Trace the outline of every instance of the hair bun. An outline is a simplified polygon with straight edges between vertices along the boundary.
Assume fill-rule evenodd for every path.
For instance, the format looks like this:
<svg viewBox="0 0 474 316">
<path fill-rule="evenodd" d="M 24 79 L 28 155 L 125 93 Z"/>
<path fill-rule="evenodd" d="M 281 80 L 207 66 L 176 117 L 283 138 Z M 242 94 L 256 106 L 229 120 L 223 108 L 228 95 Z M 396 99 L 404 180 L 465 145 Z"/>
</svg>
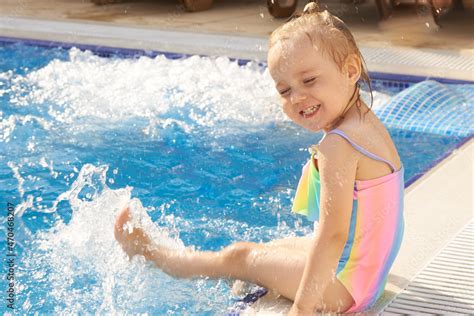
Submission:
<svg viewBox="0 0 474 316">
<path fill-rule="evenodd" d="M 303 14 L 311 14 L 321 12 L 321 10 L 317 2 L 316 1 L 312 1 L 308 3 L 307 3 L 304 8 L 303 10 Z"/>
</svg>

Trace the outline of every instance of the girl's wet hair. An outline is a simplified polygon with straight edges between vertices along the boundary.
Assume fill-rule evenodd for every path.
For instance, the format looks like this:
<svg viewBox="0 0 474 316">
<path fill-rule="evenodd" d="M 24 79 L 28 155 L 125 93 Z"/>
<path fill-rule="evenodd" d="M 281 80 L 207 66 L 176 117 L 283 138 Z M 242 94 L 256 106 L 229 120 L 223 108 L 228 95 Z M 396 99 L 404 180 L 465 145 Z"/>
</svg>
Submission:
<svg viewBox="0 0 474 316">
<path fill-rule="evenodd" d="M 365 61 L 359 49 L 351 32 L 343 21 L 325 9 L 323 10 L 315 0 L 305 5 L 303 12 L 292 15 L 286 22 L 271 33 L 269 41 L 269 49 L 274 46 L 277 42 L 294 37 L 296 32 L 303 32 L 310 40 L 313 46 L 317 46 L 324 53 L 329 54 L 341 70 L 347 57 L 351 54 L 356 54 L 359 58 L 361 62 L 361 75 L 358 84 L 362 83 L 367 86 L 371 96 L 371 102 L 369 110 L 372 108 L 373 100 L 372 88 Z"/>
<path fill-rule="evenodd" d="M 319 5 L 316 1 L 309 1 L 304 8 L 302 13 L 298 13 L 294 14 L 289 18 L 287 22 L 299 17 L 302 15 L 307 14 L 313 14 L 322 12 L 322 11 Z"/>
</svg>

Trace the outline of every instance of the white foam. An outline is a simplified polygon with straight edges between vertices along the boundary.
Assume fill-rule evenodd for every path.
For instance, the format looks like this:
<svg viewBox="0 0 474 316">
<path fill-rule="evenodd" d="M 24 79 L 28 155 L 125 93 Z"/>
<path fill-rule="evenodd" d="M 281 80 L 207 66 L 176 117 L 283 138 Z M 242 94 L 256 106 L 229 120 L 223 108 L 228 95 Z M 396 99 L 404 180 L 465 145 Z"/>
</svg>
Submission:
<svg viewBox="0 0 474 316">
<path fill-rule="evenodd" d="M 213 58 L 194 56 L 184 59 L 170 60 L 161 55 L 155 58 L 143 57 L 136 59 L 124 59 L 104 58 L 74 48 L 69 51 L 69 60 L 63 61 L 56 59 L 40 69 L 12 79 L 12 104 L 19 106 L 29 106 L 33 104 L 47 106 L 48 112 L 57 122 L 78 124 L 80 118 L 95 118 L 109 122 L 139 117 L 146 118 L 165 126 L 169 119 L 179 120 L 190 128 L 197 126 L 214 126 L 229 121 L 248 124 L 264 124 L 269 122 L 287 120 L 279 107 L 278 98 L 268 71 L 263 71 L 253 63 L 242 67 L 225 57 Z M 182 118 L 180 114 L 188 115 L 188 120 Z"/>
<path fill-rule="evenodd" d="M 32 71 L 25 75 L 13 75 L 7 71 L 0 76 L 10 80 L 11 86 L 7 91 L 10 95 L 10 104 L 19 107 L 36 107 L 31 112 L 48 113 L 42 118 L 29 115 L 28 120 L 37 120 L 44 128 L 49 129 L 52 123 L 76 131 L 113 128 L 114 124 L 142 118 L 149 124 L 140 127 L 145 135 L 157 136 L 171 126 L 177 126 L 186 133 L 206 130 L 213 135 L 233 133 L 242 133 L 265 124 L 288 121 L 281 109 L 280 100 L 267 68 L 263 69 L 253 61 L 242 67 L 225 57 L 216 58 L 193 56 L 181 59 L 171 60 L 161 55 L 154 58 L 142 57 L 135 59 L 105 58 L 97 56 L 88 51 L 71 48 L 68 60 L 55 59 L 41 69 Z M 7 140 L 15 127 L 15 122 L 26 119 L 16 115 L 2 120 L 0 124 L 0 140 Z M 389 96 L 374 92 L 374 109 L 381 108 Z M 367 93 L 362 91 L 363 100 L 369 101 Z"/>
</svg>

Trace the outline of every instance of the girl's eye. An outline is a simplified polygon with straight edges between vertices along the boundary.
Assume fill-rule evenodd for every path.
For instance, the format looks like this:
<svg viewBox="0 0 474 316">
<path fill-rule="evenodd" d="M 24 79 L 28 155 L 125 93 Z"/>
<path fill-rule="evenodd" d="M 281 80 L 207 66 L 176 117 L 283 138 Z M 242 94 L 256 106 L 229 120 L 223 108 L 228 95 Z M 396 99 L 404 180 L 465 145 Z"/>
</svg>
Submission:
<svg viewBox="0 0 474 316">
<path fill-rule="evenodd" d="M 280 96 L 281 95 L 285 95 L 288 91 L 289 93 L 290 89 L 287 89 L 279 91 Z"/>
<path fill-rule="evenodd" d="M 305 84 L 313 82 L 316 78 L 317 77 L 313 77 L 305 80 L 304 81 Z"/>
</svg>

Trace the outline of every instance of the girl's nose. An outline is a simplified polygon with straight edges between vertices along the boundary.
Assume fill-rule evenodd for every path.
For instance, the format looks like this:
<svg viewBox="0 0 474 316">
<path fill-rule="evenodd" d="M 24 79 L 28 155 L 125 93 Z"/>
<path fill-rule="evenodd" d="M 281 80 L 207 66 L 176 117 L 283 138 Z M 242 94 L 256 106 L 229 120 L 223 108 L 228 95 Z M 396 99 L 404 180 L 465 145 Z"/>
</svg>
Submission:
<svg viewBox="0 0 474 316">
<path fill-rule="evenodd" d="M 298 91 L 292 91 L 290 99 L 292 104 L 295 104 L 300 102 L 306 99 L 307 98 L 306 94 Z"/>
</svg>

